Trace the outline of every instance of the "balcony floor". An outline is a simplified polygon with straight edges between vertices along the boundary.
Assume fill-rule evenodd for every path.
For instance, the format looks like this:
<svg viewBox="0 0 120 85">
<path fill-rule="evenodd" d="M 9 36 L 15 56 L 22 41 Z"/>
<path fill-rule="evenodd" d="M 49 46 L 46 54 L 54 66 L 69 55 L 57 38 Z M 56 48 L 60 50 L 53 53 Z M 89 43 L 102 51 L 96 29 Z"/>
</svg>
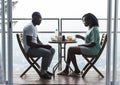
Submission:
<svg viewBox="0 0 120 85">
<path fill-rule="evenodd" d="M 106 77 L 105 72 L 102 72 L 104 76 L 104 78 L 100 78 L 100 76 L 94 71 L 90 71 L 90 73 L 89 71 L 84 79 L 81 77 L 75 77 L 65 76 L 57 75 L 56 73 L 55 77 L 51 77 L 53 78 L 49 80 L 45 80 L 40 78 L 39 77 L 36 73 L 32 73 L 28 72 L 27 75 L 26 75 L 22 78 L 20 78 L 20 73 L 14 73 L 13 78 L 14 76 L 13 80 L 14 84 L 17 85 L 36 85 L 43 84 L 41 85 L 45 84 L 49 85 L 47 84 L 57 84 L 55 85 L 64 84 L 71 84 L 76 85 L 74 84 L 81 85 L 105 85 L 105 83 L 106 79 L 105 79 Z"/>
</svg>

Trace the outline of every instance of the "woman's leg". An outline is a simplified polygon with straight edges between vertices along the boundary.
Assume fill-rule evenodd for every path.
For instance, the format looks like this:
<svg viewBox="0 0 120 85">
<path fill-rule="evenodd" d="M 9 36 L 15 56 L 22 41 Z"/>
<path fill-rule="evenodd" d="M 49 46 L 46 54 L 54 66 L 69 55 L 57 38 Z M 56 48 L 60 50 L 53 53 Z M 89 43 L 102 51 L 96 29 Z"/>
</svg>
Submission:
<svg viewBox="0 0 120 85">
<path fill-rule="evenodd" d="M 68 71 L 69 67 L 68 65 L 71 65 L 70 64 L 71 60 L 75 69 L 76 74 L 77 73 L 81 72 L 80 71 L 78 67 L 75 54 L 81 54 L 81 51 L 79 47 L 77 46 L 73 47 L 71 47 L 68 49 L 67 62 L 68 66 L 67 64 L 65 70 L 66 71 Z"/>
</svg>

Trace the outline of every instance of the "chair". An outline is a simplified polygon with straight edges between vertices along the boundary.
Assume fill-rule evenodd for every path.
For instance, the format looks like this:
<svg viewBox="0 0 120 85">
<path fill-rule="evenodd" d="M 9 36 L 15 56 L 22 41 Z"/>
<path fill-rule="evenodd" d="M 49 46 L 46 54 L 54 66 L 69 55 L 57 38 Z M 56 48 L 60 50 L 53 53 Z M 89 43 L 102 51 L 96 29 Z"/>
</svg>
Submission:
<svg viewBox="0 0 120 85">
<path fill-rule="evenodd" d="M 82 55 L 88 63 L 86 64 L 84 68 L 83 68 L 81 72 L 82 74 L 82 78 L 84 78 L 87 73 L 91 68 L 92 66 L 96 72 L 103 78 L 104 78 L 103 74 L 96 68 L 94 64 L 95 64 L 101 55 L 103 51 L 107 41 L 107 34 L 102 34 L 101 41 L 100 42 L 101 48 L 98 54 L 96 55 Z"/>
<path fill-rule="evenodd" d="M 24 56 L 30 65 L 20 76 L 20 77 L 24 77 L 22 76 L 26 74 L 28 70 L 30 70 L 31 67 L 33 67 L 40 77 L 40 70 L 39 72 L 40 67 L 37 63 L 37 61 L 41 58 L 39 57 L 35 58 L 34 56 L 34 58 L 27 55 L 25 52 L 22 41 L 22 36 L 23 38 L 22 34 L 16 34 L 17 40 L 20 48 Z"/>
</svg>

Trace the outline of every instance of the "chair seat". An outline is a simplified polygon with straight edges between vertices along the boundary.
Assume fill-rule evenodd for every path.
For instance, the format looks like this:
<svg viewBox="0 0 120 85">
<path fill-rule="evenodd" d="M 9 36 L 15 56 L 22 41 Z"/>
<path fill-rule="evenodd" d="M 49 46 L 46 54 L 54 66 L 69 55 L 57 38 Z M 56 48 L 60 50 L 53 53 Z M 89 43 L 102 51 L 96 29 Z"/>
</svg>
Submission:
<svg viewBox="0 0 120 85">
<path fill-rule="evenodd" d="M 98 55 L 91 55 L 81 54 L 84 56 L 91 58 L 92 57 L 96 57 Z"/>
</svg>

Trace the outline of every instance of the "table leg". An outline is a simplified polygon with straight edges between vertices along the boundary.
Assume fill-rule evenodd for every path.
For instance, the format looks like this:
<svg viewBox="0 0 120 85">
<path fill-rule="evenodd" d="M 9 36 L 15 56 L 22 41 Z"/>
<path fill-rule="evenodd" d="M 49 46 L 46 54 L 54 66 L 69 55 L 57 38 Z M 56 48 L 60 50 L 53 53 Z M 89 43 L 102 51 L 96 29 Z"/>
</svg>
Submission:
<svg viewBox="0 0 120 85">
<path fill-rule="evenodd" d="M 62 70 L 62 66 L 61 61 L 62 63 L 62 57 L 61 52 L 62 54 L 62 50 L 61 46 L 62 48 L 62 43 L 58 43 L 58 60 L 57 64 L 53 67 L 53 74 L 55 74 L 55 72 L 58 68 L 58 70 Z"/>
<path fill-rule="evenodd" d="M 57 64 L 53 67 L 53 74 L 55 74 L 55 72 L 59 66 L 59 64 L 60 64 L 62 59 L 60 59 Z"/>
</svg>

